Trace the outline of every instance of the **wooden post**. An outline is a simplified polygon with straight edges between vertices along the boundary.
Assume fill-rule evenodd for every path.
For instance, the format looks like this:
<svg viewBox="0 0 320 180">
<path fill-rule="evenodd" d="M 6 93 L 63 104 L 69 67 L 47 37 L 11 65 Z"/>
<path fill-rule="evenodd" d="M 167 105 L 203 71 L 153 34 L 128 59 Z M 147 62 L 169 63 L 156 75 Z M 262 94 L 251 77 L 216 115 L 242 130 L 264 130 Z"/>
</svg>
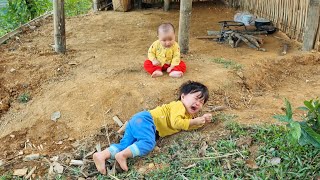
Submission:
<svg viewBox="0 0 320 180">
<path fill-rule="evenodd" d="M 320 0 L 310 0 L 309 6 L 308 8 L 308 12 L 306 25 L 304 33 L 303 42 L 303 46 L 302 50 L 305 51 L 309 51 L 313 49 L 315 44 L 315 41 L 318 29 L 319 24 Z"/>
<path fill-rule="evenodd" d="M 96 12 L 98 11 L 98 0 L 93 0 L 93 11 Z"/>
<path fill-rule="evenodd" d="M 64 0 L 53 0 L 53 6 L 54 24 L 54 37 L 55 47 L 55 51 L 59 53 L 65 53 L 66 49 L 66 45 L 65 26 L 65 21 L 64 4 Z"/>
<path fill-rule="evenodd" d="M 189 33 L 191 16 L 192 8 L 192 0 L 181 0 L 180 3 L 180 11 L 179 26 L 179 30 L 178 39 L 180 47 L 182 53 L 186 54 L 188 52 L 189 48 Z"/>
<path fill-rule="evenodd" d="M 170 4 L 171 0 L 164 0 L 164 11 L 169 11 L 170 7 Z"/>
</svg>

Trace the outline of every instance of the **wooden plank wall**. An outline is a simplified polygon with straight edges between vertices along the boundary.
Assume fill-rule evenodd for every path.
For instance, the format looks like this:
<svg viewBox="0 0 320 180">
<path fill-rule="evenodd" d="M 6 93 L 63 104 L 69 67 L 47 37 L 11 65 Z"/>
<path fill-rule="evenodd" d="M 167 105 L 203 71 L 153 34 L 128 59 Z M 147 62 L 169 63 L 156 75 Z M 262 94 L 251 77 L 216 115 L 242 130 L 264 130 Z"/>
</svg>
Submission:
<svg viewBox="0 0 320 180">
<path fill-rule="evenodd" d="M 309 0 L 267 0 L 269 1 L 263 0 L 227 0 L 232 7 L 236 7 L 243 11 L 248 11 L 258 16 L 259 17 L 263 17 L 271 20 L 274 24 L 278 28 L 285 33 L 292 39 L 302 42 L 303 40 L 303 32 L 305 28 L 306 24 L 307 13 L 309 4 Z M 320 45 L 320 22 L 313 22 L 318 24 L 318 29 L 316 42 L 314 48 L 319 51 Z"/>
</svg>

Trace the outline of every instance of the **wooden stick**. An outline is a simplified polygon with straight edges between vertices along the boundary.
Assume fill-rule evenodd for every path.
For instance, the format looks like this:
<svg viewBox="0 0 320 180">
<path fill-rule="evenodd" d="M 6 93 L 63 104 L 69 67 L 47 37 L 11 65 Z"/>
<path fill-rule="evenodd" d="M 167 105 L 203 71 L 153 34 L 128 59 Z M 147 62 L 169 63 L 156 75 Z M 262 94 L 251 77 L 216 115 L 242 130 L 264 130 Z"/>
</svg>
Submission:
<svg viewBox="0 0 320 180">
<path fill-rule="evenodd" d="M 236 153 L 231 153 L 219 156 L 209 157 L 194 158 L 189 158 L 188 159 L 186 158 L 182 160 L 202 160 L 211 159 L 215 159 L 220 158 L 227 157 L 238 154 L 238 152 L 234 152 Z"/>
<path fill-rule="evenodd" d="M 36 167 L 33 167 L 25 177 L 25 179 L 29 179 L 36 169 L 38 167 L 34 166 Z"/>
<path fill-rule="evenodd" d="M 121 125 L 121 127 L 117 132 L 117 133 L 122 134 L 125 130 L 126 126 L 128 122 L 127 120 L 122 127 Z"/>
<path fill-rule="evenodd" d="M 124 126 L 123 125 L 122 121 L 117 117 L 119 116 L 114 116 L 113 119 L 118 125 L 120 127 Z"/>
<path fill-rule="evenodd" d="M 288 44 L 284 44 L 283 47 L 283 49 L 281 53 L 282 55 L 286 55 L 287 53 L 288 48 Z"/>
</svg>

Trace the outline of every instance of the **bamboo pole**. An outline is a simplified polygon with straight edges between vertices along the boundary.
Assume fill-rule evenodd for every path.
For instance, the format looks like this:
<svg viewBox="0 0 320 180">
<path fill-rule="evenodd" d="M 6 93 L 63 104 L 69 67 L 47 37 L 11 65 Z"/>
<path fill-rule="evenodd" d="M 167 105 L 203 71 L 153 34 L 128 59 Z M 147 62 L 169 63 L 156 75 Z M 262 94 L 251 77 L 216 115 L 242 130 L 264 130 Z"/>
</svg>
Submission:
<svg viewBox="0 0 320 180">
<path fill-rule="evenodd" d="M 307 18 L 306 26 L 303 39 L 303 48 L 301 48 L 305 51 L 309 51 L 314 48 L 316 36 L 318 31 L 319 21 L 320 4 L 320 0 L 310 0 L 308 13 Z"/>
<path fill-rule="evenodd" d="M 164 0 L 164 11 L 169 11 L 170 7 L 170 4 L 171 0 Z"/>
<path fill-rule="evenodd" d="M 66 45 L 65 26 L 65 21 L 64 4 L 64 0 L 53 0 L 53 6 L 54 24 L 54 37 L 55 47 L 55 51 L 59 53 L 65 53 L 66 49 Z"/>
<path fill-rule="evenodd" d="M 182 53 L 186 54 L 188 52 L 189 48 L 189 33 L 191 17 L 192 7 L 192 0 L 182 0 L 184 1 L 180 1 L 180 9 L 179 26 L 179 30 L 178 39 L 180 47 Z"/>
</svg>

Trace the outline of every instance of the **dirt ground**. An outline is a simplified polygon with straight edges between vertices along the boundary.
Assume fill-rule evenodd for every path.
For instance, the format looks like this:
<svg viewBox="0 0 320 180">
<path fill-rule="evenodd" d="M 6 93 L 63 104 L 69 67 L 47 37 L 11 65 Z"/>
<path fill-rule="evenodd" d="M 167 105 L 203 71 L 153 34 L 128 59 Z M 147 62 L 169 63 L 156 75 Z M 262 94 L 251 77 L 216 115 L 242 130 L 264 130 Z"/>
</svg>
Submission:
<svg viewBox="0 0 320 180">
<path fill-rule="evenodd" d="M 166 13 L 159 9 L 138 10 L 124 13 L 120 12 L 106 11 L 66 19 L 67 45 L 67 55 L 61 55 L 54 53 L 52 49 L 53 39 L 53 22 L 50 18 L 39 24 L 36 29 L 27 31 L 5 44 L 0 46 L 0 99 L 0 135 L 2 144 L 0 148 L 0 159 L 13 159 L 20 150 L 25 154 L 38 153 L 49 156 L 70 150 L 71 144 L 78 140 L 99 132 L 100 128 L 105 125 L 114 127 L 113 116 L 118 115 L 123 121 L 128 119 L 135 113 L 144 109 L 149 109 L 176 99 L 176 90 L 184 81 L 191 80 L 203 82 L 209 87 L 211 98 L 207 105 L 218 106 L 222 105 L 229 108 L 224 112 L 237 115 L 236 120 L 241 123 L 248 124 L 277 123 L 271 117 L 277 113 L 282 113 L 284 98 L 290 99 L 294 107 L 302 105 L 303 101 L 320 96 L 319 90 L 320 86 L 320 58 L 319 53 L 304 53 L 300 51 L 301 44 L 289 39 L 281 32 L 266 36 L 261 36 L 264 40 L 263 48 L 267 48 L 267 52 L 256 51 L 242 44 L 237 48 L 232 48 L 226 44 L 222 44 L 209 40 L 196 39 L 196 37 L 206 35 L 207 30 L 219 30 L 220 26 L 217 22 L 223 20 L 232 20 L 236 11 L 225 7 L 218 3 L 201 3 L 193 5 L 190 45 L 190 53 L 182 56 L 189 68 L 182 79 L 173 79 L 167 76 L 153 79 L 144 71 L 142 66 L 149 46 L 157 39 L 156 28 L 162 22 L 171 22 L 178 28 L 179 11 L 175 8 Z M 217 58 L 222 58 L 234 61 L 243 66 L 242 70 L 236 72 L 212 61 Z M 32 99 L 27 103 L 19 103 L 17 99 L 22 93 L 29 93 Z M 56 122 L 50 121 L 50 115 L 56 111 L 61 111 L 61 118 Z M 33 147 L 26 151 L 25 146 L 27 139 L 37 146 L 42 145 L 43 151 Z M 287 55 L 281 57 L 280 52 L 284 42 L 289 44 L 289 50 Z"/>
</svg>

